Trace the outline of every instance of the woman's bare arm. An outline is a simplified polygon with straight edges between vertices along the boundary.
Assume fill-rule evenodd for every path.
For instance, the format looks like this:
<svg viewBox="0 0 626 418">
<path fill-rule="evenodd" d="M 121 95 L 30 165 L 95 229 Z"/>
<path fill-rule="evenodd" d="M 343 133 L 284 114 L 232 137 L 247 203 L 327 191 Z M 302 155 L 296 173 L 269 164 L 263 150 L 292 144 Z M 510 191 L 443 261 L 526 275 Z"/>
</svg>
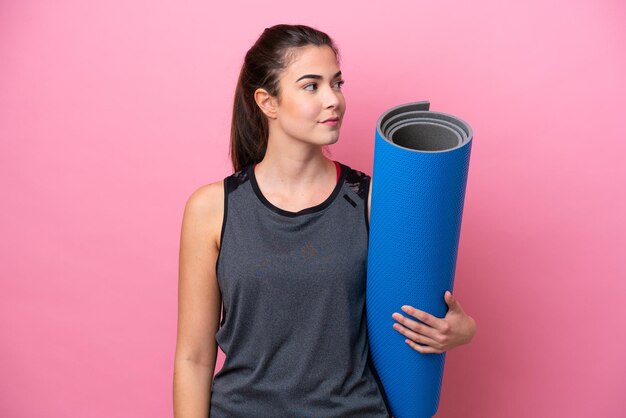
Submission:
<svg viewBox="0 0 626 418">
<path fill-rule="evenodd" d="M 173 382 L 174 414 L 175 418 L 205 418 L 209 416 L 210 394 L 217 353 L 215 337 L 220 321 L 221 305 L 221 296 L 216 275 L 216 262 L 219 251 L 221 231 L 224 211 L 224 190 L 222 182 L 216 182 L 202 187 L 193 193 L 187 202 L 182 222 L 179 261 L 178 306 L 178 327 Z"/>
</svg>

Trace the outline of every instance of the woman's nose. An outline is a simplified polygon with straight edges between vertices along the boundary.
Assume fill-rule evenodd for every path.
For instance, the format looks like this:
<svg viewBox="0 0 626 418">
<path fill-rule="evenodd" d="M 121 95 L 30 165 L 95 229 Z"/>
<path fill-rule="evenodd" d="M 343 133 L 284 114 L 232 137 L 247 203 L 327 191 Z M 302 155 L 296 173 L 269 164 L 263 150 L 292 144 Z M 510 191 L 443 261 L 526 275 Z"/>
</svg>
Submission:
<svg viewBox="0 0 626 418">
<path fill-rule="evenodd" d="M 335 90 L 331 87 L 326 88 L 326 93 L 324 97 L 324 104 L 326 108 L 336 107 L 339 103 L 340 101 L 339 96 L 341 92 Z"/>
</svg>

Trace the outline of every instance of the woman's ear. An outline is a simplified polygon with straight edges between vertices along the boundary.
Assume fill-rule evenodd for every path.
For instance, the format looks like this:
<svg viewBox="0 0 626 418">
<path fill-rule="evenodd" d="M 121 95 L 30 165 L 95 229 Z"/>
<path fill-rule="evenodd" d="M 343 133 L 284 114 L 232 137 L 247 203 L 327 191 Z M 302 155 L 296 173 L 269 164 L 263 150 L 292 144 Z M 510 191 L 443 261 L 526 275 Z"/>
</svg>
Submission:
<svg viewBox="0 0 626 418">
<path fill-rule="evenodd" d="M 271 95 L 264 89 L 258 88 L 254 93 L 254 98 L 256 103 L 266 116 L 271 119 L 277 119 L 277 99 Z"/>
</svg>

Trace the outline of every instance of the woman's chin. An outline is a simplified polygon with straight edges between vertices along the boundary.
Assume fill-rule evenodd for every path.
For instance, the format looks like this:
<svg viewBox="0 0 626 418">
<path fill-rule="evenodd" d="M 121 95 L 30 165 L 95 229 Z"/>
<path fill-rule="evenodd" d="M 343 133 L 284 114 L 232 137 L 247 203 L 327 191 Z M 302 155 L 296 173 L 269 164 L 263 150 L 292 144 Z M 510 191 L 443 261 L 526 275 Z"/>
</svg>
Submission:
<svg viewBox="0 0 626 418">
<path fill-rule="evenodd" d="M 338 142 L 340 135 L 338 128 L 336 132 L 336 133 L 330 137 L 324 145 L 331 145 L 336 143 L 337 142 Z"/>
</svg>

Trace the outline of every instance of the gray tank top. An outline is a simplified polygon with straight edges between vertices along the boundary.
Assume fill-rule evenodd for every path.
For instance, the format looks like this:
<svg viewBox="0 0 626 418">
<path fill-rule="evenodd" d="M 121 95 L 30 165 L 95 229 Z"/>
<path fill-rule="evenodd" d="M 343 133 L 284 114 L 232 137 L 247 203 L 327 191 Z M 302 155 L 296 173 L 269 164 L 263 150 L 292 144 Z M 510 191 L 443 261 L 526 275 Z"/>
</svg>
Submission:
<svg viewBox="0 0 626 418">
<path fill-rule="evenodd" d="M 210 418 L 233 417 L 389 417 L 381 385 L 370 360 L 366 332 L 365 300 L 368 230 L 366 206 L 370 177 L 341 164 L 339 180 L 331 195 L 319 205 L 296 212 L 289 212 L 273 206 L 260 192 L 252 166 L 225 178 L 225 203 L 220 252 L 217 263 L 217 274 L 223 302 L 223 316 L 215 338 L 226 356 L 223 367 L 215 376 L 212 388 Z"/>
</svg>

